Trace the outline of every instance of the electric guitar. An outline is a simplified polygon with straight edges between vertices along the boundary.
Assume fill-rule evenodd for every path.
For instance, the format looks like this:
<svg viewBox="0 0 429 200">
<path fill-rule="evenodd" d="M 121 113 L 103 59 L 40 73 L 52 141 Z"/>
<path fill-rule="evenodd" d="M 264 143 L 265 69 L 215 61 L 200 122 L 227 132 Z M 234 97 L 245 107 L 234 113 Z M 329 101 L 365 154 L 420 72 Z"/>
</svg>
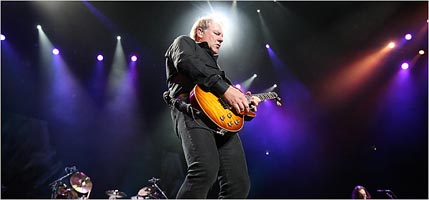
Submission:
<svg viewBox="0 0 429 200">
<path fill-rule="evenodd" d="M 190 101 L 192 106 L 197 109 L 203 112 L 218 128 L 218 133 L 222 135 L 227 132 L 237 132 L 241 130 L 244 125 L 244 116 L 255 117 L 257 114 L 253 111 L 236 113 L 235 109 L 230 105 L 222 98 L 215 96 L 213 93 L 205 91 L 197 85 L 193 89 L 190 94 Z M 275 99 L 278 106 L 281 106 L 280 97 L 274 92 L 268 92 L 259 94 L 245 95 L 250 105 L 250 96 L 257 96 L 262 101 L 270 99 Z"/>
</svg>

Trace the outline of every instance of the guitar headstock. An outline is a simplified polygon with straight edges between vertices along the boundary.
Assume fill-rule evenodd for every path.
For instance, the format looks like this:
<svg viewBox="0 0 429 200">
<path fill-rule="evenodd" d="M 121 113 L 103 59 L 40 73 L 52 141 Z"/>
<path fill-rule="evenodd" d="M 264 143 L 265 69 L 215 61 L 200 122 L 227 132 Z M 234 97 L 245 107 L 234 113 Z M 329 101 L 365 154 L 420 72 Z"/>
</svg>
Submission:
<svg viewBox="0 0 429 200">
<path fill-rule="evenodd" d="M 281 99 L 278 95 L 275 99 L 277 107 L 278 106 L 282 106 Z"/>
<path fill-rule="evenodd" d="M 277 93 L 275 92 L 268 92 L 272 94 L 271 95 L 275 98 L 273 98 L 275 101 L 277 106 L 281 106 L 282 104 L 281 99 Z"/>
</svg>

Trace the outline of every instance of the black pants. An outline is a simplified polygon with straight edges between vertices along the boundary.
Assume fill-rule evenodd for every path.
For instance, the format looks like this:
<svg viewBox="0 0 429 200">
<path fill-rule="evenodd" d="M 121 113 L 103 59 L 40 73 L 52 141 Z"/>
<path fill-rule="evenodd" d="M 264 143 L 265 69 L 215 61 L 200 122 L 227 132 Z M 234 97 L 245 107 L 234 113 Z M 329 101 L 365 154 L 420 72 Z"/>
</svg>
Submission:
<svg viewBox="0 0 429 200">
<path fill-rule="evenodd" d="M 174 108 L 171 113 L 176 132 L 181 140 L 184 153 L 188 168 L 186 177 L 178 193 L 176 198 L 181 199 L 197 198 L 201 199 L 206 198 L 210 189 L 218 178 L 220 185 L 220 189 L 219 198 L 247 198 L 250 188 L 250 183 L 245 156 L 241 141 L 238 134 L 229 134 L 222 136 L 206 129 L 208 127 L 199 119 L 194 120 L 191 115 L 181 112 Z M 205 128 L 201 128 L 202 124 Z"/>
</svg>

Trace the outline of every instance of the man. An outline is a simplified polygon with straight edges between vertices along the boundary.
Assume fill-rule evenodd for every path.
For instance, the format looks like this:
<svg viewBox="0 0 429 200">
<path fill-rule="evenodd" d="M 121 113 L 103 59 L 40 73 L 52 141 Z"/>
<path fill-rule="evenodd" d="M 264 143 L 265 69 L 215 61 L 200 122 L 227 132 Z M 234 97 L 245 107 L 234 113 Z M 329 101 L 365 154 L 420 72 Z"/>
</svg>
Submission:
<svg viewBox="0 0 429 200">
<path fill-rule="evenodd" d="M 172 118 L 176 132 L 181 140 L 188 168 L 186 177 L 176 197 L 181 199 L 192 198 L 207 198 L 208 191 L 218 179 L 220 186 L 219 198 L 246 198 L 250 188 L 250 183 L 244 151 L 238 133 L 228 133 L 224 135 L 217 134 L 212 124 L 202 116 L 196 115 L 192 109 L 180 109 L 172 106 Z M 235 109 L 235 113 L 249 112 L 249 101 L 241 91 L 232 86 L 231 82 L 217 64 L 218 54 L 223 41 L 223 34 L 222 25 L 213 18 L 204 17 L 197 20 L 191 30 L 190 36 L 180 36 L 176 38 L 166 52 L 166 63 L 167 81 L 170 97 L 189 103 L 189 94 L 196 85 L 222 98 Z M 261 100 L 257 97 L 251 96 L 249 91 L 250 105 L 256 109 Z"/>
</svg>

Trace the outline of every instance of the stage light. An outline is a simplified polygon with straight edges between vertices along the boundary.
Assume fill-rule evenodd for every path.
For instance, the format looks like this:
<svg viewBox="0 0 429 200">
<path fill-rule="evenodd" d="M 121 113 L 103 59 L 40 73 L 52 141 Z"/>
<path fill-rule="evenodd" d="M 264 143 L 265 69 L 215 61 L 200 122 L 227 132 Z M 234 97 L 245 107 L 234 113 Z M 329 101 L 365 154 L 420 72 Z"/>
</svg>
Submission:
<svg viewBox="0 0 429 200">
<path fill-rule="evenodd" d="M 260 9 L 257 9 L 257 12 L 260 13 Z"/>
<path fill-rule="evenodd" d="M 121 36 L 117 36 L 117 40 L 121 40 Z"/>
<path fill-rule="evenodd" d="M 37 29 L 41 30 L 40 29 L 42 28 L 41 25 L 37 25 L 37 27 L 36 25 Z"/>
<path fill-rule="evenodd" d="M 389 49 L 390 47 L 391 49 L 395 47 L 395 43 L 394 42 L 390 42 L 388 45 Z"/>
<path fill-rule="evenodd" d="M 412 35 L 410 34 L 406 34 L 405 37 L 406 40 L 411 40 L 412 39 Z"/>
<path fill-rule="evenodd" d="M 59 54 L 59 50 L 56 48 L 55 47 L 52 51 L 52 52 L 54 55 L 58 55 Z"/>
<path fill-rule="evenodd" d="M 131 61 L 135 62 L 136 60 L 137 62 L 137 56 L 133 55 L 132 57 L 131 55 Z"/>
<path fill-rule="evenodd" d="M 256 78 L 257 76 L 257 74 L 255 74 L 254 73 L 253 78 Z"/>
<path fill-rule="evenodd" d="M 97 60 L 100 61 L 102 61 L 104 59 L 103 54 L 102 56 L 101 54 L 97 56 Z"/>
<path fill-rule="evenodd" d="M 6 38 L 2 33 L 0 36 L 1 41 L 5 40 Z"/>
<path fill-rule="evenodd" d="M 425 51 L 423 50 L 419 50 L 419 54 L 422 55 L 424 55 Z"/>
<path fill-rule="evenodd" d="M 267 151 L 265 151 L 265 155 L 267 156 L 271 154 L 270 153 L 267 149 Z"/>
<path fill-rule="evenodd" d="M 272 1 L 275 2 L 276 2 L 276 0 Z"/>
<path fill-rule="evenodd" d="M 263 91 L 267 92 L 270 92 L 274 90 L 277 86 L 277 84 L 275 84 L 273 85 Z"/>
<path fill-rule="evenodd" d="M 240 84 L 236 84 L 235 87 L 239 89 L 241 89 L 241 85 Z"/>
<path fill-rule="evenodd" d="M 409 64 L 405 62 L 403 64 L 402 62 L 401 68 L 405 70 L 409 68 Z"/>
<path fill-rule="evenodd" d="M 269 46 L 271 45 L 267 44 L 265 46 L 267 49 L 271 47 Z"/>
</svg>

